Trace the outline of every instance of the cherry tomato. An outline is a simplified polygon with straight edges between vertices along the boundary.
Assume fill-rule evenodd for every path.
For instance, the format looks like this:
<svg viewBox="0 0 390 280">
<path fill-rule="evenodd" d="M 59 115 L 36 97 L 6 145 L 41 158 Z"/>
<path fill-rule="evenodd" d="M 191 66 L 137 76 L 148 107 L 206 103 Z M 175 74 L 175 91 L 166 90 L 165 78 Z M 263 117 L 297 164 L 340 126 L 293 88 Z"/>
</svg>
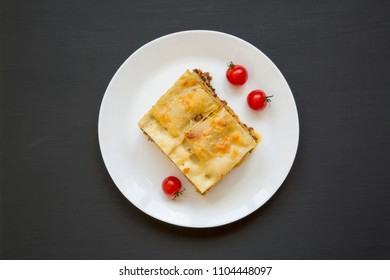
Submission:
<svg viewBox="0 0 390 280">
<path fill-rule="evenodd" d="M 246 69 L 246 68 L 241 65 L 236 65 L 232 63 L 234 62 L 230 62 L 228 65 L 228 68 L 226 72 L 226 76 L 229 82 L 233 84 L 234 85 L 242 85 L 247 81 L 248 77 L 248 73 Z"/>
<path fill-rule="evenodd" d="M 254 90 L 250 92 L 247 97 L 247 102 L 250 108 L 254 110 L 261 110 L 267 107 L 268 103 L 272 102 L 270 98 L 274 96 L 267 96 L 265 92 L 261 90 Z"/>
<path fill-rule="evenodd" d="M 181 182 L 177 177 L 173 176 L 168 176 L 170 177 L 165 178 L 162 183 L 162 189 L 165 194 L 170 197 L 175 198 L 181 194 L 182 183 Z"/>
</svg>

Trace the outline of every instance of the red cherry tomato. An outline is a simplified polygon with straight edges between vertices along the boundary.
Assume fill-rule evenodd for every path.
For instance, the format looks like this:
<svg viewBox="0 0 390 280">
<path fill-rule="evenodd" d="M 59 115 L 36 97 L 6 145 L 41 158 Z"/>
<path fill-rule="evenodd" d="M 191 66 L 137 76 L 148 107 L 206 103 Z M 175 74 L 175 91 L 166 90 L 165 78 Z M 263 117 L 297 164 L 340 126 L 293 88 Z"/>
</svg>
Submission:
<svg viewBox="0 0 390 280">
<path fill-rule="evenodd" d="M 242 85 L 247 81 L 248 77 L 248 73 L 246 69 L 246 68 L 241 65 L 236 65 L 232 63 L 234 62 L 230 62 L 228 65 L 228 68 L 226 72 L 226 76 L 229 82 L 233 84 L 234 85 Z"/>
<path fill-rule="evenodd" d="M 272 102 L 270 98 L 274 96 L 267 96 L 265 92 L 261 90 L 254 90 L 250 92 L 247 97 L 247 102 L 250 108 L 254 110 L 261 110 L 267 107 L 268 103 Z"/>
<path fill-rule="evenodd" d="M 173 176 L 168 176 L 170 177 L 165 178 L 162 183 L 162 189 L 163 191 L 166 195 L 171 197 L 174 198 L 180 195 L 182 186 L 181 182 L 177 177 Z"/>
</svg>

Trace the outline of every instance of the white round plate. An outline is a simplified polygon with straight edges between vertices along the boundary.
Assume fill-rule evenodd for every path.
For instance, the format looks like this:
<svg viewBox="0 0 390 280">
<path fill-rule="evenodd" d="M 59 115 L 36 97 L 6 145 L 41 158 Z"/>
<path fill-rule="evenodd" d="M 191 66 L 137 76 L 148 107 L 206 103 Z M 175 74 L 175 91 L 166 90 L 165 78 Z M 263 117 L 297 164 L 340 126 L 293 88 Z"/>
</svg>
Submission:
<svg viewBox="0 0 390 280">
<path fill-rule="evenodd" d="M 262 206 L 279 188 L 288 174 L 295 158 L 299 136 L 299 126 L 297 110 L 292 93 L 282 74 L 269 58 L 254 46 L 239 38 L 224 33 L 212 31 L 185 31 L 168 35 L 154 40 L 143 46 L 131 55 L 118 70 L 108 86 L 101 104 L 98 127 L 99 142 L 103 158 L 108 171 L 116 185 L 127 199 L 142 211 L 155 218 L 168 223 L 186 227 L 202 228 L 219 226 L 239 220 Z M 255 128 L 263 137 L 259 145 L 243 164 L 233 170 L 205 195 L 199 194 L 173 163 L 151 142 L 143 134 L 137 124 L 143 116 L 181 75 L 185 70 L 199 68 L 210 73 L 213 77 L 212 83 L 219 97 L 227 101 L 243 122 Z M 227 65 L 231 61 L 243 65 L 248 69 L 249 77 L 245 85 L 238 87 L 229 84 L 225 76 Z M 247 106 L 246 99 L 248 93 L 255 89 L 262 89 L 269 95 L 273 95 L 271 106 L 262 111 L 253 111 Z M 185 189 L 183 195 L 174 200 L 165 196 L 161 189 L 161 181 L 170 174 L 179 177 Z"/>
</svg>

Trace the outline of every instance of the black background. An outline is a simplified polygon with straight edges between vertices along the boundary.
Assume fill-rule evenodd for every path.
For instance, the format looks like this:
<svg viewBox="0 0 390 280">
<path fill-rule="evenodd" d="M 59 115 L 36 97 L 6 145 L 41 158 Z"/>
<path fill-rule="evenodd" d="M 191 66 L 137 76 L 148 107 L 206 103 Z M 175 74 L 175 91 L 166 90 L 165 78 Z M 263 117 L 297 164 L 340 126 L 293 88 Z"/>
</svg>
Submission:
<svg viewBox="0 0 390 280">
<path fill-rule="evenodd" d="M 5 259 L 390 259 L 390 1 L 203 1 L 102 1 L 44 1 L 1 1 L 0 121 L 1 129 L 0 258 Z M 189 29 L 205 29 L 226 32 L 250 42 L 270 57 L 283 73 L 293 91 L 300 119 L 300 142 L 295 162 L 288 177 L 274 197 L 265 205 L 245 219 L 226 226 L 209 229 L 191 229 L 172 226 L 153 219 L 137 209 L 123 197 L 111 179 L 101 158 L 97 134 L 99 107 L 107 85 L 119 66 L 137 49 L 151 40 L 170 33 Z"/>
</svg>

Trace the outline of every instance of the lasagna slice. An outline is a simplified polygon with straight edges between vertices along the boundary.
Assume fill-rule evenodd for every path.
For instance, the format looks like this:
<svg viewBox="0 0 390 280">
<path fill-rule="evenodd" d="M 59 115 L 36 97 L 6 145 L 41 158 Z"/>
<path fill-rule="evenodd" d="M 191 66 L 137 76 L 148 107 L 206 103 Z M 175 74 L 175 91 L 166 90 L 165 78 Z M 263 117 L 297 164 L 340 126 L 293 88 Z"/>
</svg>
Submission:
<svg viewBox="0 0 390 280">
<path fill-rule="evenodd" d="M 168 157 L 182 172 L 200 193 L 204 194 L 241 162 L 256 146 L 260 140 L 259 134 L 241 122 L 238 117 L 228 105 L 218 97 L 210 83 L 212 77 L 208 74 L 196 69 L 192 71 L 187 70 L 144 116 L 138 124 L 141 129 Z"/>
</svg>

